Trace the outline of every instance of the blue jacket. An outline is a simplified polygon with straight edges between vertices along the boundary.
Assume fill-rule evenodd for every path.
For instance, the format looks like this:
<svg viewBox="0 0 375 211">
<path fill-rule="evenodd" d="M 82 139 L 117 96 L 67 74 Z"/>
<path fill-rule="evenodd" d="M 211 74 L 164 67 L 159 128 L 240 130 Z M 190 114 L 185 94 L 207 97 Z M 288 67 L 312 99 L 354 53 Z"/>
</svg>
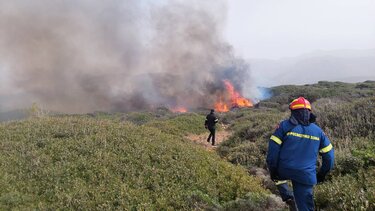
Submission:
<svg viewBox="0 0 375 211">
<path fill-rule="evenodd" d="M 317 183 L 316 172 L 316 165 L 318 153 L 322 156 L 322 165 L 319 173 L 325 175 L 333 168 L 334 160 L 334 150 L 332 145 L 329 140 L 320 127 L 313 123 L 311 123 L 305 126 L 301 124 L 294 124 L 289 120 L 284 120 L 279 125 L 274 134 L 270 137 L 267 158 L 267 164 L 270 171 L 275 172 L 280 180 L 293 180 L 302 184 L 313 185 Z"/>
</svg>

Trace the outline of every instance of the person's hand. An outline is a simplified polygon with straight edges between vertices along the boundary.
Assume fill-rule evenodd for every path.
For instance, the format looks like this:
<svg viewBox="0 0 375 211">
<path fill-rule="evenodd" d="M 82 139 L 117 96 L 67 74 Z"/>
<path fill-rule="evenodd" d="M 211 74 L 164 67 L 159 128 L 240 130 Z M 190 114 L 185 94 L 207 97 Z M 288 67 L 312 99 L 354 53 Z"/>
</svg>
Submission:
<svg viewBox="0 0 375 211">
<path fill-rule="evenodd" d="M 319 172 L 318 172 L 316 176 L 317 178 L 317 183 L 323 183 L 325 180 L 325 175 Z"/>
</svg>

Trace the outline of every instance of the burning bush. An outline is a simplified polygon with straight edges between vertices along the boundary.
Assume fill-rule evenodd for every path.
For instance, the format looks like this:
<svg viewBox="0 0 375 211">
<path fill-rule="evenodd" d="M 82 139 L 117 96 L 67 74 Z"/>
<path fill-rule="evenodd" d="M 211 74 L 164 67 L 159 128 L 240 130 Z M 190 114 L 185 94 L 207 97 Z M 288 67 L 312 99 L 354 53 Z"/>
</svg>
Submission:
<svg viewBox="0 0 375 211">
<path fill-rule="evenodd" d="M 217 97 L 217 101 L 215 103 L 214 107 L 216 111 L 221 112 L 226 112 L 233 108 L 251 107 L 254 105 L 253 104 L 250 100 L 245 98 L 236 90 L 235 89 L 232 83 L 228 80 L 223 80 L 223 82 L 225 86 L 225 90 L 222 92 L 218 93 Z"/>
</svg>

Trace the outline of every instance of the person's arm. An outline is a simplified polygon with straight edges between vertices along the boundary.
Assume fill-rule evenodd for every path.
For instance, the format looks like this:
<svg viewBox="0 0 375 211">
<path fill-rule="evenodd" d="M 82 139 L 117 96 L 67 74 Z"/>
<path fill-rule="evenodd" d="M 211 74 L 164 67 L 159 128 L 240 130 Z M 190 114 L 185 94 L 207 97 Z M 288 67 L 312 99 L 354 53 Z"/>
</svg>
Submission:
<svg viewBox="0 0 375 211">
<path fill-rule="evenodd" d="M 208 126 L 208 116 L 207 114 L 204 125 L 206 129 Z"/>
<path fill-rule="evenodd" d="M 281 126 L 278 126 L 278 127 L 271 137 L 270 136 L 268 150 L 267 154 L 267 158 L 266 160 L 267 164 L 271 177 L 272 180 L 276 180 L 278 176 L 277 170 L 279 157 L 279 154 L 282 143 L 283 131 Z"/>
<path fill-rule="evenodd" d="M 322 157 L 322 165 L 320 169 L 317 174 L 317 179 L 318 183 L 323 182 L 324 182 L 325 178 L 325 177 L 328 173 L 328 172 L 332 170 L 334 166 L 334 149 L 327 136 L 323 133 L 322 134 L 320 144 L 319 153 Z"/>
</svg>

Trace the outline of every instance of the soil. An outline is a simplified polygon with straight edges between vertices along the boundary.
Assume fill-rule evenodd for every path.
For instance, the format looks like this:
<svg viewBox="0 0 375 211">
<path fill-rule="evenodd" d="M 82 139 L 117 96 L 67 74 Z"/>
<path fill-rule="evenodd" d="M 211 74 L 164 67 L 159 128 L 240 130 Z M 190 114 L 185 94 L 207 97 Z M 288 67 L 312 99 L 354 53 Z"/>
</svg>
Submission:
<svg viewBox="0 0 375 211">
<path fill-rule="evenodd" d="M 207 150 L 212 151 L 216 149 L 217 145 L 226 140 L 232 134 L 231 131 L 226 130 L 222 129 L 224 130 L 216 130 L 215 145 L 216 146 L 212 146 L 211 143 L 212 142 L 207 142 L 207 139 L 209 135 L 209 131 L 207 129 L 207 132 L 203 134 L 199 135 L 191 134 L 186 137 L 188 139 L 197 144 L 202 146 L 203 147 Z"/>
</svg>

